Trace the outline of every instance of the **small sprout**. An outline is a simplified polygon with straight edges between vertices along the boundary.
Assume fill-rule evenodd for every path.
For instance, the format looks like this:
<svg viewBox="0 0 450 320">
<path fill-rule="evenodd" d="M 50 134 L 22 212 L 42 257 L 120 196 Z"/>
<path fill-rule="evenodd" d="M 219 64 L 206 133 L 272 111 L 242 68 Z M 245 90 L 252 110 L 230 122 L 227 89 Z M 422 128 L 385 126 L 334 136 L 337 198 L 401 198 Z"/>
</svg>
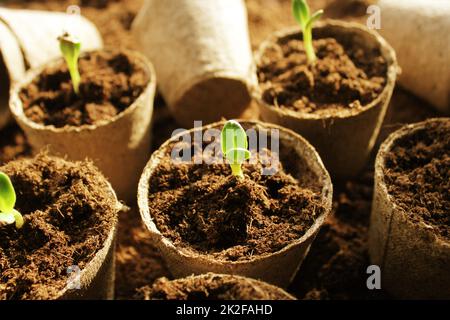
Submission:
<svg viewBox="0 0 450 320">
<path fill-rule="evenodd" d="M 79 86 L 81 77 L 78 68 L 78 59 L 80 54 L 81 44 L 80 40 L 74 36 L 70 35 L 69 33 L 65 32 L 62 36 L 58 37 L 61 52 L 67 64 L 72 81 L 73 87 L 76 94 L 79 94 Z"/>
<path fill-rule="evenodd" d="M 224 126 L 221 133 L 221 142 L 222 152 L 229 163 L 232 171 L 232 174 L 237 177 L 242 178 L 244 177 L 242 170 L 242 165 L 244 161 L 250 158 L 251 154 L 248 148 L 248 144 L 246 132 L 238 122 L 234 120 L 229 120 Z"/>
<path fill-rule="evenodd" d="M 15 222 L 16 228 L 19 229 L 23 226 L 24 222 L 22 215 L 18 211 L 14 209 L 16 201 L 16 194 L 13 186 L 10 179 L 7 175 L 0 171 L 0 223 L 11 224 Z"/>
<path fill-rule="evenodd" d="M 313 63 L 316 59 L 316 57 L 312 41 L 312 29 L 313 23 L 319 19 L 323 15 L 323 10 L 317 10 L 314 14 L 310 15 L 310 10 L 306 0 L 292 0 L 292 6 L 293 16 L 300 25 L 302 29 L 303 35 L 303 41 L 307 57 L 309 63 Z"/>
</svg>

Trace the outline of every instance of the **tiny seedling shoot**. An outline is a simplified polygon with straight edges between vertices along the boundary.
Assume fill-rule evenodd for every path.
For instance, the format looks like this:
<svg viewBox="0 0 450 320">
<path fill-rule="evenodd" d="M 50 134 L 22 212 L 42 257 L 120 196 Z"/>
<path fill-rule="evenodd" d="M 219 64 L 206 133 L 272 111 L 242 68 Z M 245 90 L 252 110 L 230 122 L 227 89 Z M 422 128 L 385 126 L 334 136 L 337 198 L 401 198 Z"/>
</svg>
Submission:
<svg viewBox="0 0 450 320">
<path fill-rule="evenodd" d="M 80 54 L 81 44 L 80 40 L 74 36 L 69 34 L 70 33 L 65 32 L 62 36 L 58 37 L 61 52 L 67 64 L 72 81 L 73 87 L 76 94 L 79 94 L 80 74 L 78 68 L 78 59 Z"/>
<path fill-rule="evenodd" d="M 18 211 L 14 209 L 16 201 L 16 194 L 13 186 L 10 179 L 7 175 L 0 171 L 0 224 L 11 224 L 15 222 L 16 228 L 19 229 L 23 226 L 24 221 L 22 215 Z"/>
<path fill-rule="evenodd" d="M 296 20 L 300 25 L 302 29 L 303 35 L 303 39 L 304 47 L 306 52 L 308 63 L 312 64 L 316 60 L 316 56 L 314 50 L 312 39 L 312 31 L 313 23 L 319 19 L 323 15 L 323 10 L 317 10 L 314 14 L 310 15 L 310 9 L 306 1 L 307 0 L 292 0 L 292 7 L 293 15 Z"/>
<path fill-rule="evenodd" d="M 228 161 L 230 165 L 233 175 L 239 178 L 243 178 L 242 165 L 244 161 L 250 158 L 251 154 L 248 148 L 248 144 L 246 132 L 238 122 L 234 120 L 229 120 L 224 126 L 221 133 L 221 142 L 222 152 L 224 156 Z"/>
</svg>

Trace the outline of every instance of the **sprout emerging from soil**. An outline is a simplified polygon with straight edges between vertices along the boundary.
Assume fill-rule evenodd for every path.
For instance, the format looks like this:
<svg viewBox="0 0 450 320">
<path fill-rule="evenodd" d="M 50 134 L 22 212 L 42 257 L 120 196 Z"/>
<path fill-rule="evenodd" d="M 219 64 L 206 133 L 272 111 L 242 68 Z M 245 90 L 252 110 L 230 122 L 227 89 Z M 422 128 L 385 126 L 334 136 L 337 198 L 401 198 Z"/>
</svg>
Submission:
<svg viewBox="0 0 450 320">
<path fill-rule="evenodd" d="M 62 36 L 58 37 L 61 52 L 67 64 L 72 81 L 73 87 L 76 94 L 79 94 L 80 74 L 78 68 L 78 59 L 80 54 L 81 44 L 80 40 L 74 36 L 69 34 L 70 33 L 65 32 Z"/>
<path fill-rule="evenodd" d="M 18 211 L 14 209 L 16 201 L 16 194 L 13 186 L 10 179 L 7 175 L 0 171 L 0 223 L 11 224 L 15 222 L 16 228 L 19 229 L 23 226 L 24 222 L 22 215 Z"/>
<path fill-rule="evenodd" d="M 223 154 L 228 161 L 230 165 L 233 175 L 240 178 L 244 177 L 242 170 L 242 163 L 246 160 L 250 158 L 251 154 L 248 148 L 248 144 L 246 132 L 238 122 L 234 120 L 229 120 L 224 126 L 221 133 L 221 145 Z"/>
<path fill-rule="evenodd" d="M 316 57 L 312 41 L 312 31 L 313 23 L 319 19 L 323 15 L 323 10 L 317 10 L 314 14 L 310 15 L 310 10 L 308 5 L 305 0 L 292 0 L 292 6 L 293 16 L 301 26 L 303 34 L 303 42 L 307 57 L 309 63 L 313 63 L 316 59 Z"/>
</svg>

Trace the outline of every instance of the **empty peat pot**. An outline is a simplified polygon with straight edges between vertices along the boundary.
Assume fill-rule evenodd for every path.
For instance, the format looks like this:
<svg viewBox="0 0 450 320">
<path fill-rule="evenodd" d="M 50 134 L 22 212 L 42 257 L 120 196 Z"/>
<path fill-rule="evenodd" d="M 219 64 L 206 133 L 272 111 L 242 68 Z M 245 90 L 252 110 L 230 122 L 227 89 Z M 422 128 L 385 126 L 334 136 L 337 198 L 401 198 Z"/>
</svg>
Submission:
<svg viewBox="0 0 450 320">
<path fill-rule="evenodd" d="M 175 120 L 186 128 L 192 128 L 195 122 L 200 120 L 207 124 L 224 118 L 258 118 L 258 108 L 251 108 L 251 87 L 255 87 L 256 79 L 249 37 L 246 6 L 244 0 L 175 0 L 169 1 L 147 0 L 134 21 L 132 26 L 133 34 L 140 49 L 154 64 L 158 80 L 158 86 Z"/>
<path fill-rule="evenodd" d="M 15 208 L 23 215 L 24 225 L 18 230 L 14 224 L 0 226 L 0 300 L 21 299 L 112 299 L 114 294 L 114 253 L 117 224 L 117 214 L 122 207 L 109 183 L 91 162 L 71 162 L 44 154 L 38 154 L 35 158 L 12 161 L 0 168 L 0 170 L 9 176 L 15 189 L 17 196 Z"/>
<path fill-rule="evenodd" d="M 153 285 L 140 288 L 135 298 L 142 300 L 296 300 L 294 297 L 282 289 L 264 282 L 242 276 L 208 273 L 203 275 L 191 276 L 181 279 L 169 280 L 165 277 L 157 279 Z"/>
<path fill-rule="evenodd" d="M 244 178 L 233 176 L 228 164 L 224 163 L 220 149 L 220 132 L 225 122 L 220 122 L 182 132 L 168 140 L 152 155 L 141 177 L 138 192 L 138 203 L 141 215 L 156 245 L 162 253 L 170 271 L 176 277 L 182 277 L 210 272 L 241 275 L 286 287 L 295 275 L 318 231 L 331 210 L 332 188 L 330 178 L 317 153 L 307 141 L 292 131 L 276 125 L 253 121 L 241 121 L 242 125 L 247 132 L 252 158 L 243 165 Z M 181 161 L 175 157 L 181 150 L 185 159 Z M 257 145 L 251 143 L 258 137 Z M 265 149 L 264 141 L 269 141 Z M 279 152 L 275 149 L 278 143 Z"/>
<path fill-rule="evenodd" d="M 155 74 L 151 63 L 142 55 L 133 51 L 122 51 L 103 50 L 84 53 L 79 60 L 81 78 L 79 94 L 75 94 L 66 65 L 62 58 L 47 64 L 43 68 L 33 69 L 26 74 L 24 80 L 13 85 L 10 96 L 10 110 L 24 132 L 34 152 L 38 152 L 43 148 L 47 148 L 51 154 L 65 156 L 72 160 L 92 159 L 110 181 L 119 198 L 128 202 L 135 201 L 133 192 L 137 185 L 141 171 L 147 161 L 150 148 L 151 121 L 156 82 Z"/>
<path fill-rule="evenodd" d="M 332 20 L 317 23 L 313 30 L 314 45 L 317 58 L 316 63 L 308 64 L 303 46 L 302 35 L 298 27 L 286 29 L 272 35 L 260 45 L 255 57 L 259 83 L 254 95 L 260 107 L 261 118 L 265 121 L 278 124 L 291 129 L 305 137 L 318 151 L 326 167 L 333 179 L 345 179 L 356 175 L 363 167 L 374 145 L 386 112 L 394 87 L 398 68 L 394 51 L 380 35 L 359 24 Z"/>
<path fill-rule="evenodd" d="M 380 266 L 381 272 L 382 287 L 396 297 L 410 299 L 450 299 L 450 201 L 449 197 L 450 165 L 450 118 L 436 118 L 404 127 L 390 135 L 382 145 L 377 155 L 375 169 L 375 185 L 369 236 L 369 252 L 372 263 Z"/>
</svg>

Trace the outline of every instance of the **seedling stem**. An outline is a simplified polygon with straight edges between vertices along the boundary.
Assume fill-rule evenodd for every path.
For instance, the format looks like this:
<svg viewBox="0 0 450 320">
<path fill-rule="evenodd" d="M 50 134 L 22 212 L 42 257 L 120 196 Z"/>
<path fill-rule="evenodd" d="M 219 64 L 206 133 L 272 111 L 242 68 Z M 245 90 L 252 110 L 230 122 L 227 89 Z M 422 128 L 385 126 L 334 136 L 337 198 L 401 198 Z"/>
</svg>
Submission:
<svg viewBox="0 0 450 320">
<path fill-rule="evenodd" d="M 293 15 L 296 20 L 300 25 L 303 33 L 303 41 L 305 50 L 307 57 L 308 63 L 314 63 L 317 59 L 314 51 L 312 33 L 312 28 L 315 21 L 319 20 L 323 13 L 323 10 L 317 10 L 314 14 L 310 15 L 310 9 L 306 1 L 307 0 L 292 0 L 292 7 Z"/>
</svg>

